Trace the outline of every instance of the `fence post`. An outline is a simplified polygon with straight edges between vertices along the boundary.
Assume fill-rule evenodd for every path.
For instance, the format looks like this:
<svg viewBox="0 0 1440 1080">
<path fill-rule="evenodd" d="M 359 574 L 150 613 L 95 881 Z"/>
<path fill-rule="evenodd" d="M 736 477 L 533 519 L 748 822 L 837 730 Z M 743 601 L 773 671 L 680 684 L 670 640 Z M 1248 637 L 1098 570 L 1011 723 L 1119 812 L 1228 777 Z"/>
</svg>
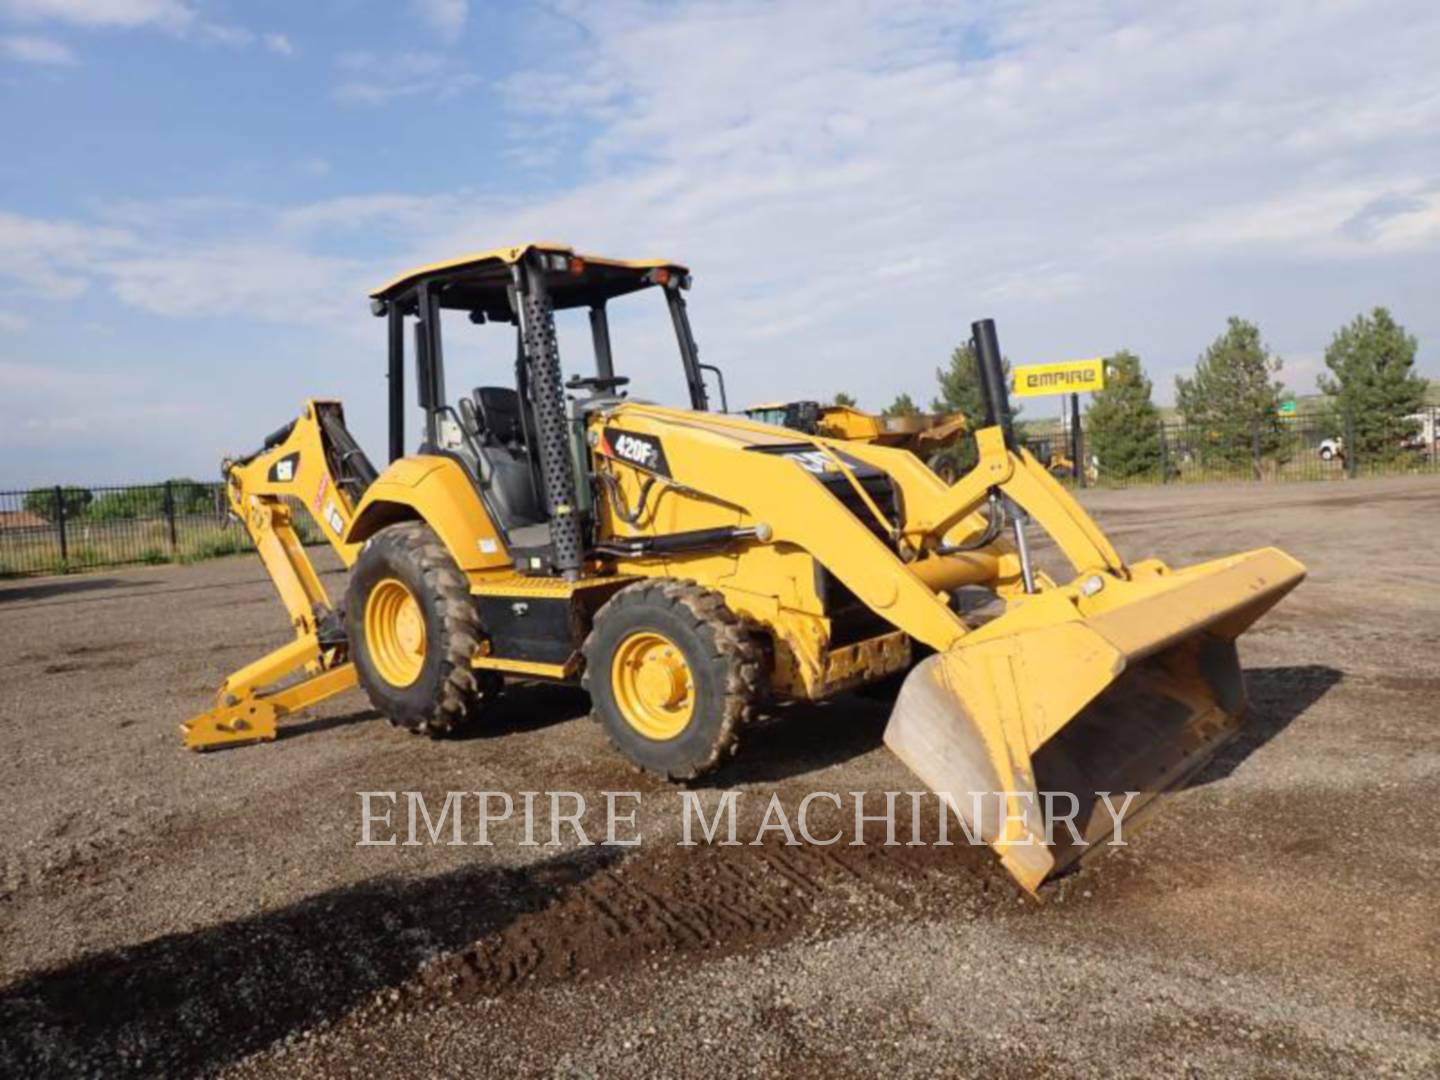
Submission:
<svg viewBox="0 0 1440 1080">
<path fill-rule="evenodd" d="M 54 492 L 56 511 L 56 519 L 58 527 L 60 552 L 62 569 L 68 568 L 68 555 L 67 518 L 63 488 L 59 485 L 55 485 Z"/>
<path fill-rule="evenodd" d="M 1258 419 L 1251 419 L 1252 466 L 1254 478 L 1257 482 L 1262 479 L 1260 433 L 1260 427 Z"/>
<path fill-rule="evenodd" d="M 172 482 L 168 479 L 164 485 L 164 511 L 167 523 L 170 552 L 172 559 L 177 555 L 177 532 L 175 506 Z"/>
<path fill-rule="evenodd" d="M 1345 412 L 1344 463 L 1346 474 L 1349 479 L 1355 479 L 1357 471 L 1357 464 L 1358 448 L 1356 444 L 1356 437 L 1353 407 L 1347 405 Z"/>
<path fill-rule="evenodd" d="M 1162 485 L 1168 483 L 1169 463 L 1168 440 L 1166 427 L 1163 421 L 1159 426 L 1159 444 L 1161 464 L 1161 471 L 1160 478 Z"/>
</svg>

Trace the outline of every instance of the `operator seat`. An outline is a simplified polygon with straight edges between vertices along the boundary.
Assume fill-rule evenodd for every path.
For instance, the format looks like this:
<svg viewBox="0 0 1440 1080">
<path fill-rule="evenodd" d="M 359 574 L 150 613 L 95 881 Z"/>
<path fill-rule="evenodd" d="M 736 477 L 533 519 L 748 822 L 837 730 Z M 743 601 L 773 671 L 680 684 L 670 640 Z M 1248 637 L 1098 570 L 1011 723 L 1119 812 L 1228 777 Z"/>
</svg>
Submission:
<svg viewBox="0 0 1440 1080">
<path fill-rule="evenodd" d="M 545 523 L 547 518 L 525 442 L 525 428 L 521 411 L 524 406 L 517 391 L 508 387 L 477 387 L 472 394 L 476 417 L 478 449 L 487 467 L 481 471 L 489 475 L 488 493 L 492 496 L 503 519 L 502 524 L 509 529 Z"/>
</svg>

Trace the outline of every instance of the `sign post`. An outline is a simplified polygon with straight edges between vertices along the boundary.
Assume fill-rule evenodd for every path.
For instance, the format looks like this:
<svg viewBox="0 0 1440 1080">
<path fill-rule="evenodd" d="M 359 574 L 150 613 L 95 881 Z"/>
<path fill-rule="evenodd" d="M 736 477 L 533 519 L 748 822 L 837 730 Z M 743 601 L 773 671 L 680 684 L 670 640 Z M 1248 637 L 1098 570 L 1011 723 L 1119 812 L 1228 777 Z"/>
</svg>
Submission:
<svg viewBox="0 0 1440 1080">
<path fill-rule="evenodd" d="M 1078 392 L 1072 392 L 1070 396 L 1071 416 L 1071 464 L 1072 478 L 1078 487 L 1084 487 L 1084 475 L 1082 467 L 1083 447 L 1081 433 L 1079 396 Z"/>
</svg>

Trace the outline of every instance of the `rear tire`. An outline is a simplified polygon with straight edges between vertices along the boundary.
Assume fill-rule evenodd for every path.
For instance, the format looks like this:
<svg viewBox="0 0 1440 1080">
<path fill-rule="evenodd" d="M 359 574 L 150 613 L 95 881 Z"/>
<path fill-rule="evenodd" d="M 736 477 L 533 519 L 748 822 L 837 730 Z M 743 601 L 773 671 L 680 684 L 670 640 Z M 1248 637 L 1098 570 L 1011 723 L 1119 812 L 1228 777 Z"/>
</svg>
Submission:
<svg viewBox="0 0 1440 1080">
<path fill-rule="evenodd" d="M 735 750 L 740 726 L 750 718 L 762 671 L 762 651 L 718 593 L 682 581 L 658 580 L 632 584 L 614 595 L 598 612 L 584 646 L 585 666 L 583 684 L 592 696 L 593 717 L 602 724 L 615 747 L 635 765 L 671 780 L 690 780 L 710 771 Z"/>
<path fill-rule="evenodd" d="M 433 531 L 421 522 L 405 522 L 381 529 L 364 548 L 351 573 L 346 606 L 347 633 L 358 678 L 375 707 L 394 725 L 434 738 L 458 732 L 479 714 L 481 704 L 498 691 L 500 681 L 491 673 L 474 671 L 470 665 L 482 633 L 465 578 Z"/>
</svg>

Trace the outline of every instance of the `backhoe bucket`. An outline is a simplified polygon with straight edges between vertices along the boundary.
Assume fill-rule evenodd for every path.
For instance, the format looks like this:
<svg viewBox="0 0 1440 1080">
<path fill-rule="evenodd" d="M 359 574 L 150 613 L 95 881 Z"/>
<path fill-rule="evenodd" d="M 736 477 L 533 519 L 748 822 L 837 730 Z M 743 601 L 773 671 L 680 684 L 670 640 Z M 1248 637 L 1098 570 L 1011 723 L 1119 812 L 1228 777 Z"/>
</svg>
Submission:
<svg viewBox="0 0 1440 1080">
<path fill-rule="evenodd" d="M 1158 795 L 1181 785 L 1240 728 L 1246 701 L 1234 639 L 1304 577 L 1304 566 L 1273 547 L 1170 572 L 1134 576 L 1134 580 L 1092 577 L 1087 600 L 1075 586 L 1029 596 L 1012 611 L 966 636 L 960 644 L 917 665 L 903 685 L 885 733 L 885 742 L 957 815 L 967 838 L 990 844 L 1013 877 L 1032 894 L 1046 877 L 1114 838 L 1118 819 L 1127 822 Z"/>
</svg>

